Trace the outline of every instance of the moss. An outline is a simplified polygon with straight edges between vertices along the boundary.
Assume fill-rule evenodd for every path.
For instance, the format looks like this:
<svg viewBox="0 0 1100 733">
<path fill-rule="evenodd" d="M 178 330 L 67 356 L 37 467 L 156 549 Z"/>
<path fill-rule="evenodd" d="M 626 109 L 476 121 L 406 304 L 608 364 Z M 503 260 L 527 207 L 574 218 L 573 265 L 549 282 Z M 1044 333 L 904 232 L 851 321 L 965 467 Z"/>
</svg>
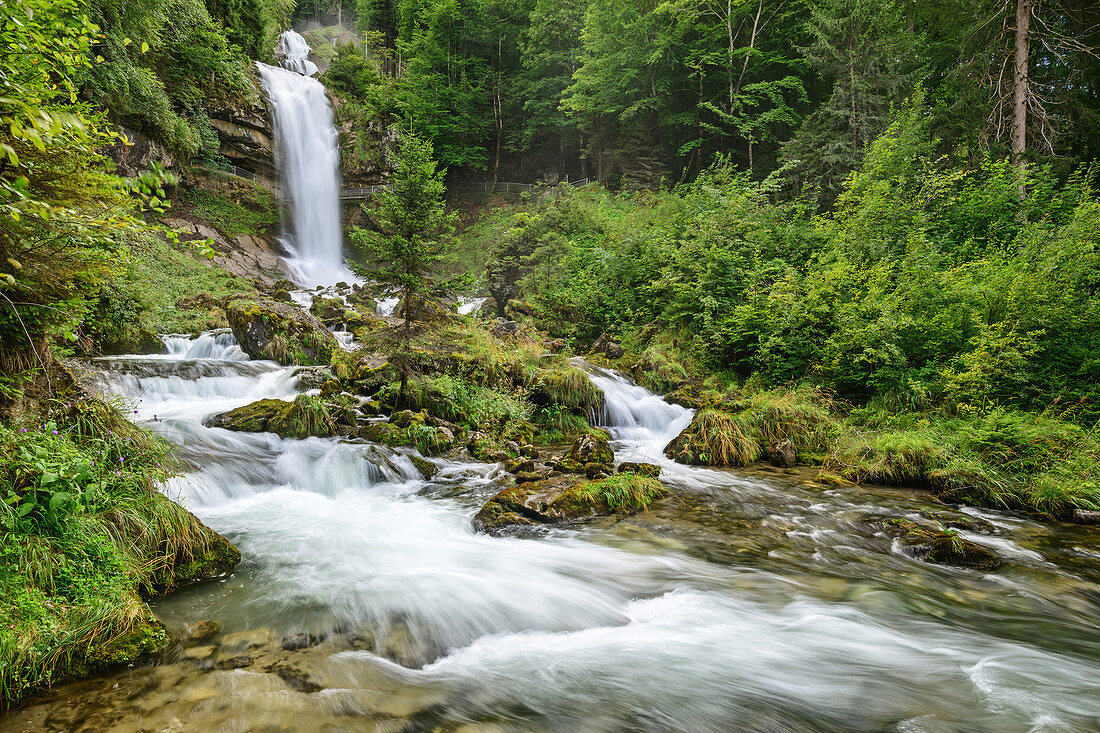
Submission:
<svg viewBox="0 0 1100 733">
<path fill-rule="evenodd" d="M 273 360 L 285 365 L 328 365 L 339 348 L 335 338 L 318 319 L 293 305 L 272 300 L 238 298 L 230 301 L 226 306 L 226 315 L 235 337 L 245 352 L 255 359 Z"/>
<path fill-rule="evenodd" d="M 439 469 L 437 465 L 417 455 L 410 455 L 409 459 L 425 479 L 430 479 L 435 476 Z"/>
<path fill-rule="evenodd" d="M 575 477 L 560 477 L 524 482 L 502 491 L 488 501 L 474 518 L 475 529 L 486 532 L 497 532 L 516 526 L 568 524 L 603 516 L 627 514 L 647 508 L 653 500 L 665 495 L 668 491 L 654 478 L 633 474 L 621 474 L 593 481 L 583 481 Z"/>
<path fill-rule="evenodd" d="M 609 436 L 605 431 L 593 430 L 578 437 L 564 456 L 563 461 L 578 463 L 584 465 L 592 463 L 610 466 L 614 461 L 614 454 L 609 443 Z"/>
<path fill-rule="evenodd" d="M 286 438 L 331 437 L 339 434 L 338 426 L 328 406 L 318 398 L 306 395 L 300 395 L 292 401 L 265 399 L 235 409 L 209 419 L 206 425 L 242 432 L 270 432 Z"/>
</svg>

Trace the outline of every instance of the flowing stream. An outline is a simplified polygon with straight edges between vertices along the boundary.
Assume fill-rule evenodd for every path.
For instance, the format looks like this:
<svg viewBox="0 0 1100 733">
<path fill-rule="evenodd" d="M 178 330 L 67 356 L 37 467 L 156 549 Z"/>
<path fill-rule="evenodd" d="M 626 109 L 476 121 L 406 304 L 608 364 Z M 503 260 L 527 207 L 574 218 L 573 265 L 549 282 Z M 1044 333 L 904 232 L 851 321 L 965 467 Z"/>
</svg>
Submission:
<svg viewBox="0 0 1100 733">
<path fill-rule="evenodd" d="M 276 54 L 282 59 L 283 68 L 257 64 L 272 109 L 279 169 L 284 193 L 288 200 L 290 222 L 283 242 L 291 256 L 288 261 L 289 270 L 299 282 L 330 285 L 340 281 L 352 282 L 354 278 L 344 263 L 341 225 L 338 136 L 324 86 L 310 76 L 318 69 L 308 58 L 310 48 L 302 36 L 293 31 L 286 31 L 280 38 Z"/>
<path fill-rule="evenodd" d="M 204 618 L 222 624 L 216 638 L 180 645 L 151 664 L 58 688 L 2 721 L 2 730 L 725 731 L 1086 731 L 1100 729 L 1100 591 L 1094 531 L 1040 523 L 993 511 L 958 511 L 903 490 L 823 487 L 794 472 L 694 469 L 664 459 L 661 448 L 692 416 L 616 374 L 595 370 L 592 377 L 607 397 L 601 420 L 612 432 L 617 459 L 657 462 L 673 495 L 642 514 L 526 538 L 485 536 L 473 532 L 470 519 L 484 500 L 509 482 L 498 465 L 434 460 L 441 470 L 431 481 L 421 477 L 405 453 L 359 441 L 324 439 L 291 440 L 203 427 L 207 417 L 264 397 L 290 398 L 301 389 L 298 370 L 246 359 L 227 333 L 167 338 L 167 356 L 102 359 L 110 390 L 132 401 L 137 417 L 174 442 L 192 471 L 164 488 L 241 548 L 245 559 L 232 576 L 188 587 L 156 603 L 156 611 L 174 633 Z M 1007 561 L 995 572 L 929 566 L 909 556 L 875 526 L 875 519 L 925 513 L 953 516 Z"/>
</svg>

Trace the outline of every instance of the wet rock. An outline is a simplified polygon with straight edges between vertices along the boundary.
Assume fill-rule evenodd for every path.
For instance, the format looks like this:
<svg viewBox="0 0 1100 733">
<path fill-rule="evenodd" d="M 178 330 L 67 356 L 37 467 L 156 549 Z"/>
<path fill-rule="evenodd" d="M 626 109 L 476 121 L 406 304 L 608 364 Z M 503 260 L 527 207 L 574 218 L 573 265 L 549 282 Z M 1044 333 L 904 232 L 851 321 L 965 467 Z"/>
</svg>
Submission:
<svg viewBox="0 0 1100 733">
<path fill-rule="evenodd" d="M 623 485 L 624 476 L 588 482 L 575 476 L 564 476 L 533 482 L 527 482 L 505 489 L 490 499 L 474 517 L 473 523 L 476 531 L 498 534 L 519 528 L 565 524 L 589 520 L 596 517 L 626 514 L 645 508 L 652 500 L 667 493 L 660 483 L 649 477 L 629 475 L 630 485 Z"/>
<path fill-rule="evenodd" d="M 1073 521 L 1078 523 L 1087 524 L 1100 524 L 1100 511 L 1092 511 L 1081 509 L 1074 509 Z"/>
<path fill-rule="evenodd" d="M 524 458 L 517 458 L 515 459 L 511 459 L 505 462 L 505 470 L 514 474 L 522 472 L 532 472 L 535 468 L 535 464 L 533 460 Z"/>
<path fill-rule="evenodd" d="M 1003 563 L 991 550 L 964 538 L 954 529 L 941 529 L 922 525 L 905 518 L 892 518 L 876 523 L 889 534 L 900 538 L 911 555 L 927 562 L 938 564 L 986 570 L 998 567 Z"/>
<path fill-rule="evenodd" d="M 795 447 L 790 439 L 781 439 L 770 444 L 767 448 L 765 452 L 766 457 L 775 465 L 780 467 L 787 468 L 794 466 L 797 462 Z"/>
<path fill-rule="evenodd" d="M 310 313 L 315 316 L 325 325 L 330 326 L 342 324 L 345 320 L 345 312 L 346 308 L 343 300 L 336 298 L 315 298 L 310 307 Z"/>
<path fill-rule="evenodd" d="M 242 432 L 270 432 L 286 438 L 331 437 L 339 434 L 338 426 L 325 403 L 314 397 L 300 395 L 291 402 L 274 399 L 261 400 L 210 418 L 205 422 L 206 426 Z"/>
<path fill-rule="evenodd" d="M 592 344 L 592 351 L 604 354 L 610 358 L 615 359 L 623 357 L 624 351 L 619 344 L 610 339 L 610 338 L 605 332 Z"/>
<path fill-rule="evenodd" d="M 968 540 L 964 539 L 952 530 L 948 530 L 930 541 L 925 559 L 930 562 L 941 564 L 981 569 L 993 569 L 998 567 L 1002 564 L 1000 559 L 989 549 Z"/>
<path fill-rule="evenodd" d="M 320 640 L 307 633 L 298 633 L 286 636 L 282 639 L 281 646 L 282 650 L 292 651 L 305 649 L 316 645 Z"/>
<path fill-rule="evenodd" d="M 533 470 L 527 471 L 515 472 L 515 481 L 517 484 L 522 483 L 535 482 L 545 480 L 551 476 L 551 471 L 548 469 Z"/>
<path fill-rule="evenodd" d="M 220 623 L 212 620 L 204 620 L 186 624 L 183 628 L 180 634 L 180 641 L 187 643 L 194 643 L 209 640 L 219 633 L 221 629 Z"/>
<path fill-rule="evenodd" d="M 648 463 L 628 462 L 623 462 L 616 469 L 616 473 L 630 473 L 653 478 L 659 478 L 661 471 L 661 467 L 655 464 Z"/>
<path fill-rule="evenodd" d="M 611 475 L 610 465 L 606 463 L 601 463 L 591 462 L 584 465 L 584 473 L 586 477 L 594 479 L 599 478 L 603 478 Z"/>
<path fill-rule="evenodd" d="M 540 458 L 540 452 L 537 447 L 528 444 L 521 447 L 520 451 L 522 455 L 534 459 Z"/>
<path fill-rule="evenodd" d="M 298 380 L 298 386 L 304 390 L 320 389 L 324 383 L 334 378 L 332 371 L 327 366 L 316 366 L 314 367 L 300 367 L 293 373 Z"/>
<path fill-rule="evenodd" d="M 335 338 L 322 322 L 312 315 L 289 303 L 282 303 L 268 299 L 237 298 L 226 304 L 226 314 L 234 335 L 243 350 L 252 358 L 274 360 L 285 365 L 308 365 L 329 364 L 333 354 L 339 351 L 339 345 Z"/>
<path fill-rule="evenodd" d="M 215 666 L 219 669 L 224 670 L 228 670 L 244 668 L 250 666 L 254 660 L 250 655 L 243 654 L 230 657 L 217 659 Z"/>
<path fill-rule="evenodd" d="M 574 442 L 564 457 L 562 461 L 573 461 L 583 465 L 591 463 L 605 464 L 609 466 L 614 462 L 614 454 L 609 444 L 609 437 L 606 433 L 593 431 L 579 436 Z"/>
<path fill-rule="evenodd" d="M 409 459 L 425 479 L 430 479 L 435 476 L 440 468 L 434 463 L 416 455 L 410 455 Z"/>
</svg>

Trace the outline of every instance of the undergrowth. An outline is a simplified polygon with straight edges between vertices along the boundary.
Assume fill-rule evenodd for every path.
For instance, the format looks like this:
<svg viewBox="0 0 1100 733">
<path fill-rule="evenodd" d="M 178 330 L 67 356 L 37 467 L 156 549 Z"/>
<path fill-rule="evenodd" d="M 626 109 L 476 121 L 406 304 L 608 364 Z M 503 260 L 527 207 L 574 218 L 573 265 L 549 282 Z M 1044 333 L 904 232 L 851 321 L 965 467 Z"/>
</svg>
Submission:
<svg viewBox="0 0 1100 733">
<path fill-rule="evenodd" d="M 130 660 L 165 644 L 166 635 L 143 601 L 142 594 L 166 591 L 186 580 L 230 567 L 240 558 L 235 549 L 182 508 L 157 492 L 154 485 L 174 471 L 167 443 L 126 421 L 115 406 L 96 399 L 75 399 L 51 402 L 46 413 L 17 425 L 0 424 L 0 619 L 0 710 L 31 691 L 67 675 L 85 673 L 96 668 Z"/>
</svg>

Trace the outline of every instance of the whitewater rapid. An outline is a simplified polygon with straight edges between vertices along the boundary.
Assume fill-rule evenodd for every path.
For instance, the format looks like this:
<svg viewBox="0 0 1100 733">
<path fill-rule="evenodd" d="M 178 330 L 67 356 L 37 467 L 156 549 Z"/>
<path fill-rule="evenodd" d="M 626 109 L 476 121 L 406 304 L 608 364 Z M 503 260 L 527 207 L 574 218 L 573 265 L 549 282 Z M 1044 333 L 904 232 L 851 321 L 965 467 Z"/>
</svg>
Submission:
<svg viewBox="0 0 1100 733">
<path fill-rule="evenodd" d="M 266 713 L 271 686 L 214 671 L 209 681 L 230 709 L 248 710 L 250 725 L 287 719 L 296 711 L 344 715 L 384 689 L 436 701 L 441 720 L 463 721 L 504 716 L 525 730 L 584 731 L 872 730 L 945 731 L 1087 730 L 1100 719 L 1100 655 L 1094 646 L 1040 644 L 1028 634 L 1005 633 L 986 609 L 972 617 L 918 611 L 921 586 L 940 583 L 947 594 L 972 586 L 983 594 L 1008 594 L 1016 617 L 1041 619 L 1037 609 L 1051 608 L 1025 572 L 995 577 L 923 566 L 913 559 L 863 547 L 840 516 L 861 509 L 839 499 L 728 472 L 679 466 L 664 458 L 661 448 L 692 416 L 614 373 L 596 370 L 592 378 L 607 396 L 599 421 L 611 430 L 618 460 L 646 460 L 663 466 L 663 478 L 678 494 L 653 516 L 606 526 L 557 530 L 533 540 L 475 534 L 470 517 L 508 481 L 498 465 L 432 459 L 441 470 L 430 482 L 421 476 L 403 451 L 340 438 L 295 440 L 202 427 L 207 417 L 263 397 L 290 398 L 300 390 L 297 369 L 244 359 L 226 333 L 195 339 L 169 338 L 169 356 L 111 360 L 110 389 L 135 403 L 138 418 L 180 445 L 180 456 L 196 470 L 169 483 L 164 489 L 239 546 L 245 559 L 233 578 L 180 592 L 157 606 L 168 622 L 213 618 L 231 632 L 263 627 L 277 634 L 360 633 L 399 641 L 370 651 L 345 650 L 316 656 L 308 678 L 322 689 L 321 697 L 287 691 Z M 791 547 L 739 559 L 739 551 L 780 524 Z M 726 512 L 759 525 L 743 535 L 735 522 L 711 532 L 707 523 Z M 710 502 L 698 521 L 689 513 L 697 501 Z"/>
</svg>

